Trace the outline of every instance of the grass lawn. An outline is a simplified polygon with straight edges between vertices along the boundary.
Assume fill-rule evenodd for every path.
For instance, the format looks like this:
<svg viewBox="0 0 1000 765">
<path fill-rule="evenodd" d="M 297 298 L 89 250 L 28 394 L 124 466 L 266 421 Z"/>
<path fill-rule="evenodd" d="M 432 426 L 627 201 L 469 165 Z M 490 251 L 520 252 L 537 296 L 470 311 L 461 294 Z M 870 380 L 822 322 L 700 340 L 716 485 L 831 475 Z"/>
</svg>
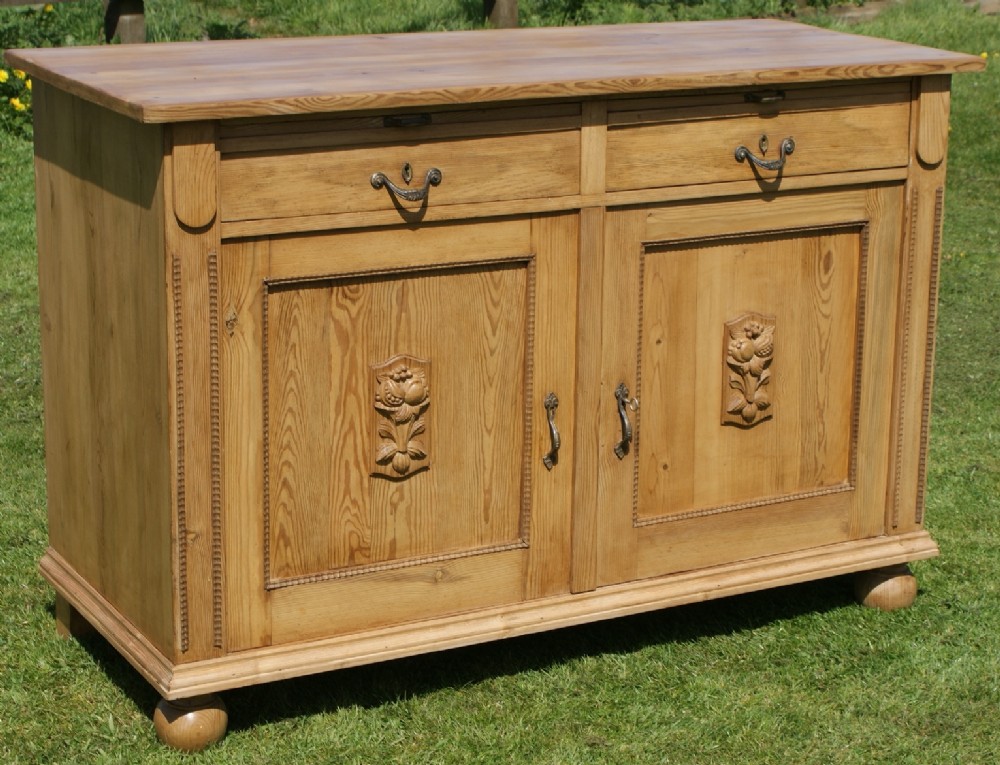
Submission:
<svg viewBox="0 0 1000 765">
<path fill-rule="evenodd" d="M 887 614 L 855 606 L 847 579 L 836 579 L 226 693 L 232 721 L 227 739 L 195 759 L 208 763 L 694 763 L 985 764 L 995 762 L 1000 746 L 1000 386 L 1000 353 L 983 345 L 1000 337 L 1000 17 L 983 17 L 949 0 L 922 0 L 891 10 L 856 31 L 977 53 L 991 58 L 986 73 L 955 77 L 927 510 L 928 526 L 942 548 L 942 557 L 914 565 L 922 590 L 913 608 Z M 193 761 L 158 745 L 149 718 L 158 696 L 102 639 L 60 640 L 53 631 L 53 594 L 35 570 L 46 540 L 31 144 L 0 130 L 0 614 L 0 761 L 5 763 L 168 762 Z M 240 33 L 345 32 L 475 26 L 480 0 L 328 0 L 218 0 L 209 13 L 193 2 L 149 0 L 148 24 L 156 37 L 198 37 L 213 23 L 230 36 Z M 666 7 L 650 2 L 522 0 L 522 16 L 528 23 L 660 19 Z M 690 15 L 721 10 L 719 1 L 682 7 Z M 97 33 L 81 15 L 80 39 Z"/>
</svg>

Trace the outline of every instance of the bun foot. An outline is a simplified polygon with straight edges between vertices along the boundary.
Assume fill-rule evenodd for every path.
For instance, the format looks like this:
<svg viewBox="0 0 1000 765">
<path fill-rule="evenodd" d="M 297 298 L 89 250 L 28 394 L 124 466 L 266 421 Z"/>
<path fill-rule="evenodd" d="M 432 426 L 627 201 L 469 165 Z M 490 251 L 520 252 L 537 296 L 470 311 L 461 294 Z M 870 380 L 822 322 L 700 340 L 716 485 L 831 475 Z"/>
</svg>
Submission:
<svg viewBox="0 0 1000 765">
<path fill-rule="evenodd" d="M 855 577 L 855 596 L 862 605 L 888 611 L 908 607 L 914 602 L 917 592 L 917 582 L 906 563 L 893 566 L 861 572 Z"/>
<path fill-rule="evenodd" d="M 226 732 L 228 720 L 226 708 L 220 697 L 212 694 L 176 700 L 161 699 L 155 709 L 153 717 L 155 729 L 159 740 L 168 746 L 182 751 L 193 752 L 200 751 L 222 739 Z"/>
</svg>

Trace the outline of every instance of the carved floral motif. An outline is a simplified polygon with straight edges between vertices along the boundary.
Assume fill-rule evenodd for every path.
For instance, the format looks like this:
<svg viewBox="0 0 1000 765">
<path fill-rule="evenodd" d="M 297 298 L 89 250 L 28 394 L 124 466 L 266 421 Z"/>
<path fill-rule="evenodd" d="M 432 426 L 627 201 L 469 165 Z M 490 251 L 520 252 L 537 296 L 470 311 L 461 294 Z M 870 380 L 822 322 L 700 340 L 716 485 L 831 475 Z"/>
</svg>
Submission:
<svg viewBox="0 0 1000 765">
<path fill-rule="evenodd" d="M 722 423 L 749 427 L 773 416 L 772 404 L 768 387 L 771 381 L 771 364 L 773 360 L 775 317 L 759 314 L 745 314 L 732 321 L 727 322 L 724 335 L 725 357 Z"/>
<path fill-rule="evenodd" d="M 374 367 L 375 379 L 376 441 L 373 472 L 393 477 L 401 477 L 427 466 L 429 444 L 426 420 L 423 416 L 429 405 L 429 361 L 406 356 L 396 356 Z"/>
</svg>

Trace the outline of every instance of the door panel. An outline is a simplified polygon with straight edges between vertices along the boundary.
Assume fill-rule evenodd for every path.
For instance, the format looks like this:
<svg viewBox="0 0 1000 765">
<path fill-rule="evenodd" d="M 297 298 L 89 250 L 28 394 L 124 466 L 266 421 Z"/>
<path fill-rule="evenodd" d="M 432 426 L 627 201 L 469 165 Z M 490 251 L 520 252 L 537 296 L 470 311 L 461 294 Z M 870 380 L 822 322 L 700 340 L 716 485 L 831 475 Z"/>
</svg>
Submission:
<svg viewBox="0 0 1000 765">
<path fill-rule="evenodd" d="M 876 403 L 875 394 L 891 399 L 892 338 L 870 337 L 865 330 L 873 311 L 891 327 L 896 303 L 895 281 L 902 196 L 898 186 L 785 196 L 772 201 L 753 199 L 611 211 L 606 238 L 603 431 L 606 435 L 598 483 L 604 529 L 598 553 L 599 584 L 608 584 L 858 538 L 881 532 L 885 505 L 888 410 Z M 629 404 L 620 413 L 612 391 L 622 383 L 629 389 Z M 633 433 L 631 442 L 623 445 L 626 417 Z"/>
<path fill-rule="evenodd" d="M 544 396 L 558 394 L 560 422 L 572 422 L 574 316 L 554 312 L 548 303 L 571 305 L 575 287 L 576 218 L 565 215 L 478 223 L 362 231 L 225 244 L 220 263 L 220 300 L 227 327 L 220 354 L 222 391 L 249 391 L 222 404 L 224 517 L 240 547 L 227 548 L 227 636 L 231 649 L 306 639 L 495 605 L 567 590 L 571 443 L 559 454 L 563 464 L 547 471 L 541 458 L 550 449 Z M 255 453 L 260 477 L 241 472 L 247 449 Z M 258 565 L 248 564 L 248 543 L 260 553 Z M 236 376 L 259 375 L 259 382 L 245 386 Z"/>
<path fill-rule="evenodd" d="M 847 487 L 851 477 L 853 384 L 860 337 L 856 296 L 861 264 L 861 226 L 851 226 L 728 238 L 643 248 L 642 263 L 640 346 L 636 393 L 642 403 L 638 490 L 635 512 L 639 524 L 660 517 L 708 511 L 790 495 Z"/>
</svg>

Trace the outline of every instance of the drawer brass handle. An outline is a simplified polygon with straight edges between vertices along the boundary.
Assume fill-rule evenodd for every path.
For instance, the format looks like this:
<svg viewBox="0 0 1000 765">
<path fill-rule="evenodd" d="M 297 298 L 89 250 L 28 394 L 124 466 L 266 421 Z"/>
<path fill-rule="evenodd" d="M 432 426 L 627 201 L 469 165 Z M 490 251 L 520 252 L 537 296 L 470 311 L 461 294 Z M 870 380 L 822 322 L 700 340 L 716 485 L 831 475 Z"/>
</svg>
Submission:
<svg viewBox="0 0 1000 765">
<path fill-rule="evenodd" d="M 556 409 L 559 403 L 558 398 L 555 393 L 550 392 L 544 400 L 544 408 L 546 409 L 548 425 L 551 442 L 551 448 L 549 452 L 543 456 L 543 463 L 548 470 L 552 470 L 553 466 L 558 463 L 558 452 L 561 446 L 561 442 L 560 435 L 556 426 L 554 418 Z"/>
<path fill-rule="evenodd" d="M 793 154 L 795 147 L 795 143 L 793 137 L 786 137 L 779 146 L 779 157 L 774 160 L 766 160 L 759 158 L 743 145 L 738 146 L 735 151 L 735 157 L 738 162 L 748 160 L 756 166 L 762 169 L 771 171 L 780 170 L 784 167 L 788 155 Z M 761 154 L 765 153 L 767 148 L 767 135 L 761 137 L 760 142 Z"/>
<path fill-rule="evenodd" d="M 633 429 L 626 410 L 626 406 L 634 412 L 638 411 L 639 403 L 637 398 L 631 398 L 627 386 L 620 382 L 615 391 L 615 397 L 617 402 L 618 414 L 621 422 L 622 438 L 613 449 L 618 459 L 623 459 L 628 452 L 633 438 Z"/>
<path fill-rule="evenodd" d="M 410 202 L 421 201 L 427 198 L 430 187 L 440 185 L 443 176 L 440 169 L 432 168 L 427 171 L 423 186 L 415 189 L 406 189 L 396 185 L 382 172 L 377 172 L 372 175 L 370 181 L 373 188 L 377 190 L 386 187 L 397 197 Z M 410 165 L 406 162 L 402 172 L 405 180 L 411 175 Z"/>
</svg>

